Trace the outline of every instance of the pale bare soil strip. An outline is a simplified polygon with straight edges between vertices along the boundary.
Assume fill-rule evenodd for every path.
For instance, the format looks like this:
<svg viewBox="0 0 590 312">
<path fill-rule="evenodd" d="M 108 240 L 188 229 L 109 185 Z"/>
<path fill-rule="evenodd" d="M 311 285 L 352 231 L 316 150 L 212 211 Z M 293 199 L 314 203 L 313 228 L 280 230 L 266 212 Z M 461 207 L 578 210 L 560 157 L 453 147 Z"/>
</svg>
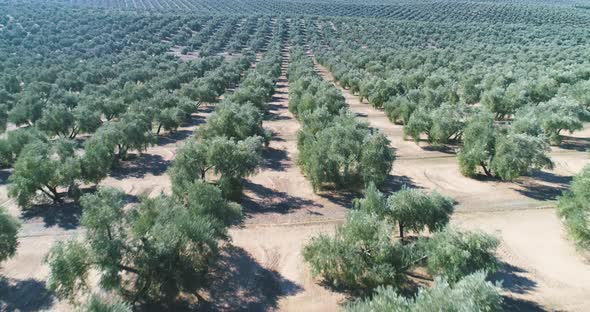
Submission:
<svg viewBox="0 0 590 312">
<path fill-rule="evenodd" d="M 551 155 L 556 165 L 554 170 L 541 172 L 513 183 L 471 179 L 464 177 L 460 174 L 455 155 L 429 149 L 426 143 L 417 144 L 404 139 L 402 126 L 392 124 L 382 110 L 372 108 L 369 104 L 360 102 L 358 97 L 341 88 L 327 69 L 316 63 L 316 69 L 323 78 L 334 83 L 342 92 L 351 110 L 360 118 L 387 135 L 391 141 L 398 158 L 391 173 L 394 183 L 435 190 L 452 197 L 458 202 L 458 211 L 451 222 L 465 229 L 480 230 L 494 234 L 500 238 L 502 243 L 499 249 L 499 257 L 505 264 L 502 270 L 495 278 L 504 281 L 504 289 L 514 309 L 585 311 L 590 310 L 590 266 L 588 258 L 578 252 L 567 238 L 553 208 L 557 197 L 568 185 L 573 175 L 590 162 L 585 151 L 588 147 L 589 128 L 570 137 L 562 148 L 553 148 Z"/>
<path fill-rule="evenodd" d="M 310 183 L 302 174 L 296 163 L 298 122 L 288 110 L 288 82 L 286 76 L 289 56 L 287 48 L 283 52 L 283 71 L 278 81 L 273 100 L 269 105 L 269 111 L 263 125 L 274 133 L 269 147 L 263 154 L 264 163 L 259 173 L 248 179 L 243 204 L 245 211 L 245 225 L 230 230 L 233 245 L 237 247 L 241 262 L 233 261 L 240 273 L 234 275 L 231 281 L 215 289 L 241 289 L 244 295 L 227 302 L 227 306 L 247 308 L 253 310 L 277 309 L 283 311 L 337 311 L 343 297 L 320 286 L 310 275 L 301 255 L 301 249 L 310 238 L 320 233 L 332 233 L 336 223 L 342 221 L 349 201 L 335 194 L 327 193 L 320 195 L 314 194 Z M 222 294 L 214 294 L 217 299 L 212 302 L 227 301 Z"/>
</svg>

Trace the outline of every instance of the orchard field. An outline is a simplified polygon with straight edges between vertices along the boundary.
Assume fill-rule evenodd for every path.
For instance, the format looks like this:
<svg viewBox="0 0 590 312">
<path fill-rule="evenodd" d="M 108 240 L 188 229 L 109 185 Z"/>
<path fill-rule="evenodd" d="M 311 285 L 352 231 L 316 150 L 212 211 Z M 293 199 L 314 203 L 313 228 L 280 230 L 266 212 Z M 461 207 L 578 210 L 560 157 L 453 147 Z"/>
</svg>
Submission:
<svg viewBox="0 0 590 312">
<path fill-rule="evenodd" d="M 501 1 L 307 0 L 0 0 L 0 311 L 576 311 L 590 311 L 590 12 L 590 2 L 582 0 Z"/>
</svg>

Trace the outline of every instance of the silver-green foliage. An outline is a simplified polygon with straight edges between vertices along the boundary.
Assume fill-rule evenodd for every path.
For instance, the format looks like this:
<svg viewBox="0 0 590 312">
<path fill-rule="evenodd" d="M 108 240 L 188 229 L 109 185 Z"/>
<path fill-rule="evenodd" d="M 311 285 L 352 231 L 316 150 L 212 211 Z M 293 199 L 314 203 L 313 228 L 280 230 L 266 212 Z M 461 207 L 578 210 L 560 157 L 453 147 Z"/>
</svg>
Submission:
<svg viewBox="0 0 590 312">
<path fill-rule="evenodd" d="M 46 257 L 50 270 L 48 286 L 58 297 L 74 301 L 83 292 L 88 291 L 88 279 L 91 268 L 99 273 L 99 284 L 102 289 L 117 292 L 134 300 L 138 299 L 164 301 L 174 300 L 181 291 L 193 292 L 207 285 L 207 275 L 218 254 L 218 244 L 227 238 L 226 227 L 240 217 L 240 207 L 223 200 L 220 189 L 202 182 L 197 182 L 191 185 L 189 194 L 170 197 L 142 198 L 140 203 L 130 208 L 125 208 L 124 194 L 121 190 L 105 188 L 82 198 L 83 215 L 80 222 L 86 229 L 83 241 L 75 239 L 56 243 Z"/>
<path fill-rule="evenodd" d="M 555 97 L 548 101 L 541 103 L 536 106 L 530 106 L 518 112 L 516 116 L 516 124 L 521 119 L 527 119 L 529 123 L 533 119 L 543 131 L 544 135 L 550 139 L 551 144 L 559 145 L 562 140 L 562 131 L 569 131 L 570 133 L 583 128 L 583 122 L 590 117 L 590 112 L 577 101 L 566 97 Z"/>
<path fill-rule="evenodd" d="M 428 256 L 426 262 L 429 273 L 433 276 L 441 276 L 451 283 L 457 282 L 466 275 L 473 273 L 477 271 L 494 272 L 498 269 L 499 265 L 494 253 L 499 244 L 499 239 L 481 232 L 460 232 L 449 227 L 442 231 L 436 232 L 431 238 L 424 240 L 425 248 L 425 252 Z"/>
<path fill-rule="evenodd" d="M 395 292 L 394 288 L 388 287 L 379 287 L 372 298 L 355 302 L 346 306 L 346 312 L 379 312 L 383 311 L 400 312 L 437 312 L 441 311 L 454 312 L 484 312 L 503 311 L 502 307 L 503 299 L 499 291 L 498 286 L 486 281 L 486 273 L 479 272 L 466 276 L 453 285 L 443 279 L 437 279 L 431 288 L 422 288 L 418 293 L 415 298 L 406 298 Z"/>
<path fill-rule="evenodd" d="M 435 192 L 430 194 L 421 190 L 405 188 L 391 195 L 387 201 L 387 210 L 384 215 L 398 224 L 400 231 L 400 236 L 403 240 L 404 234 L 404 230 L 409 230 L 418 234 L 426 229 L 432 232 L 441 230 L 447 225 L 454 210 L 454 204 L 452 200 Z"/>
<path fill-rule="evenodd" d="M 25 207 L 31 204 L 39 192 L 48 197 L 55 202 L 61 202 L 63 195 L 58 188 L 66 188 L 69 194 L 75 197 L 78 189 L 78 181 L 81 176 L 81 169 L 79 157 L 75 154 L 74 143 L 69 141 L 60 141 L 48 143 L 40 141 L 34 142 L 25 146 L 21 152 L 14 166 L 14 171 L 9 180 L 11 183 L 9 190 L 9 196 L 14 197 L 19 205 Z"/>
<path fill-rule="evenodd" d="M 579 247 L 586 249 L 590 249 L 590 166 L 586 166 L 579 174 L 575 176 L 569 190 L 564 193 L 559 199 L 557 211 L 558 215 L 562 220 L 569 234 Z"/>
<path fill-rule="evenodd" d="M 463 135 L 464 145 L 458 156 L 459 163 L 462 174 L 469 176 L 476 176 L 478 168 L 482 168 L 486 175 L 498 177 L 503 180 L 513 180 L 521 176 L 543 168 L 552 168 L 553 164 L 548 155 L 549 147 L 544 136 L 535 136 L 530 133 L 532 128 L 528 125 L 519 124 L 513 128 L 506 129 L 496 124 L 491 113 L 482 111 L 473 115 L 467 122 Z"/>
<path fill-rule="evenodd" d="M 128 304 L 117 298 L 108 298 L 105 296 L 100 296 L 93 293 L 85 304 L 80 307 L 79 311 L 82 312 L 131 312 L 132 310 L 131 305 Z"/>
<path fill-rule="evenodd" d="M 19 222 L 7 212 L 4 208 L 0 206 L 0 262 L 1 262 L 13 256 L 16 252 L 18 245 L 18 240 L 17 236 L 20 226 Z"/>
<path fill-rule="evenodd" d="M 313 275 L 322 277 L 326 282 L 338 288 L 360 291 L 372 289 L 380 285 L 392 285 L 399 286 L 404 278 L 405 266 L 415 258 L 412 248 L 391 241 L 392 234 L 390 225 L 375 214 L 361 210 L 354 210 L 349 213 L 345 224 L 337 228 L 334 236 L 321 235 L 315 238 L 303 248 L 303 256 L 306 262 L 310 264 Z"/>
</svg>

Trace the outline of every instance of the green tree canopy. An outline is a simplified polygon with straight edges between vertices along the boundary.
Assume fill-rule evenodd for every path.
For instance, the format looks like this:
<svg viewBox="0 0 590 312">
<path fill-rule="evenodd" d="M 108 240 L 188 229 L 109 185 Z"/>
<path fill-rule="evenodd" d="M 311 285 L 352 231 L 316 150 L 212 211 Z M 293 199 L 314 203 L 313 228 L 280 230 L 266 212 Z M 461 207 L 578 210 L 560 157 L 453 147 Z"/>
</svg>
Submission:
<svg viewBox="0 0 590 312">
<path fill-rule="evenodd" d="M 365 186 L 372 182 L 379 186 L 383 185 L 391 169 L 394 159 L 394 155 L 385 136 L 377 132 L 373 133 L 368 129 L 366 124 L 358 123 L 351 114 L 342 113 L 325 127 L 321 128 L 328 118 L 322 118 L 322 115 L 316 115 L 306 119 L 314 122 L 299 133 L 298 142 L 300 153 L 297 161 L 302 167 L 305 174 L 311 181 L 314 190 L 319 190 L 326 184 L 332 184 L 339 188 L 354 187 L 360 185 Z"/>
<path fill-rule="evenodd" d="M 417 143 L 420 139 L 421 134 L 426 134 L 428 140 L 433 146 L 438 147 L 460 138 L 463 128 L 464 119 L 466 114 L 465 107 L 459 104 L 444 104 L 439 107 L 431 110 L 421 108 L 415 111 L 410 117 L 408 122 L 404 128 L 404 134 L 411 136 Z"/>
<path fill-rule="evenodd" d="M 494 272 L 500 267 L 494 253 L 500 242 L 496 238 L 481 232 L 460 232 L 448 227 L 442 231 L 434 233 L 433 236 L 425 241 L 425 253 L 427 256 L 426 264 L 429 272 L 432 276 L 440 276 L 445 278 L 448 282 L 453 283 L 457 282 L 465 276 L 480 271 L 484 271 L 488 273 Z"/>
<path fill-rule="evenodd" d="M 409 263 L 416 257 L 410 246 L 403 245 L 398 242 L 394 244 L 391 240 L 391 226 L 375 214 L 360 210 L 349 211 L 345 224 L 337 228 L 334 236 L 321 235 L 312 239 L 303 249 L 304 260 L 308 263 L 314 276 L 320 276 L 328 283 L 338 288 L 361 291 L 370 290 L 380 285 L 392 285 L 399 286 L 405 277 L 404 273 Z"/>
<path fill-rule="evenodd" d="M 144 198 L 139 203 L 129 209 L 125 208 L 124 193 L 116 189 L 102 188 L 97 193 L 84 196 L 81 201 L 83 209 L 81 223 L 86 229 L 85 239 L 81 241 L 75 239 L 57 243 L 53 246 L 46 259 L 50 268 L 48 288 L 56 293 L 57 297 L 73 300 L 81 293 L 87 291 L 89 271 L 95 268 L 99 273 L 99 284 L 101 288 L 118 292 L 133 301 L 140 300 L 171 302 L 181 292 L 193 293 L 207 285 L 207 273 L 217 257 L 219 242 L 227 238 L 225 227 L 230 221 L 218 205 L 228 205 L 221 197 L 221 193 L 206 189 L 215 187 L 200 183 L 195 183 L 190 188 L 205 188 L 194 192 L 190 198 L 194 203 L 184 205 L 169 197 L 161 196 L 152 199 Z M 233 212 L 233 217 L 237 217 L 240 213 Z M 220 215 L 225 219 L 218 219 L 215 215 Z"/>
<path fill-rule="evenodd" d="M 400 238 L 404 239 L 404 231 L 408 230 L 419 233 L 426 229 L 432 232 L 443 229 L 448 223 L 453 212 L 453 208 L 454 204 L 452 200 L 435 192 L 430 194 L 421 190 L 404 188 L 403 189 L 391 195 L 387 200 L 387 209 L 384 215 L 397 223 L 399 228 Z"/>
<path fill-rule="evenodd" d="M 5 208 L 0 206 L 0 263 L 15 255 L 18 244 L 18 240 L 17 236 L 20 226 L 20 225 L 17 219 L 8 214 Z"/>
<path fill-rule="evenodd" d="M 565 130 L 572 132 L 583 129 L 583 122 L 590 117 L 590 112 L 579 103 L 572 99 L 564 97 L 555 97 L 548 101 L 544 102 L 532 107 L 528 107 L 516 115 L 517 121 L 519 118 L 528 119 L 533 118 L 539 125 L 552 144 L 559 145 L 562 139 L 561 132 Z M 527 111 L 532 111 L 532 114 L 527 114 Z"/>
<path fill-rule="evenodd" d="M 467 311 L 480 312 L 486 312 L 503 311 L 502 303 L 503 299 L 498 286 L 486 281 L 486 274 L 482 273 L 476 273 L 467 276 L 454 284 L 449 283 L 443 279 L 437 279 L 431 288 L 422 288 L 415 298 L 406 298 L 395 292 L 395 289 L 388 287 L 379 287 L 371 299 L 360 300 L 346 306 L 346 312 L 388 311 L 395 312 L 436 312 L 440 311 L 457 312 Z"/>
<path fill-rule="evenodd" d="M 495 123 L 493 117 L 489 112 L 481 111 L 472 116 L 467 122 L 463 137 L 464 145 L 458 156 L 461 172 L 467 176 L 473 176 L 477 174 L 477 168 L 481 167 L 487 176 L 495 176 L 503 180 L 513 180 L 521 176 L 543 168 L 552 168 L 553 164 L 548 155 L 549 147 L 543 136 L 536 136 L 529 134 L 533 128 L 530 123 L 526 125 L 520 123 L 513 128 L 505 129 Z"/>
<path fill-rule="evenodd" d="M 8 132 L 5 139 L 0 140 L 0 166 L 4 167 L 4 166 L 8 167 L 13 165 L 23 149 L 29 143 L 38 141 L 47 142 L 47 138 L 35 128 L 20 128 Z"/>
<path fill-rule="evenodd" d="M 578 246 L 585 249 L 590 249 L 590 166 L 586 166 L 583 170 L 574 177 L 569 190 L 565 192 L 559 199 L 558 204 L 557 213 L 564 224 L 569 234 Z"/>
<path fill-rule="evenodd" d="M 207 124 L 200 128 L 197 132 L 199 136 L 205 139 L 210 139 L 215 137 L 222 136 L 232 139 L 238 140 L 243 140 L 249 137 L 258 136 L 263 138 L 266 145 L 270 142 L 271 134 L 268 130 L 265 130 L 262 126 L 263 115 L 252 103 L 240 104 L 224 101 L 217 108 L 207 120 Z"/>
<path fill-rule="evenodd" d="M 223 191 L 226 197 L 231 198 L 238 197 L 241 193 L 241 180 L 255 172 L 260 162 L 260 150 L 263 138 L 257 137 L 249 137 L 242 141 L 237 141 L 223 137 L 215 137 L 210 139 L 200 140 L 192 139 L 179 149 L 170 170 L 173 187 L 176 193 L 185 193 L 186 185 L 198 180 L 214 182 L 209 174 L 213 174 L 218 178 L 217 183 Z"/>
<path fill-rule="evenodd" d="M 81 312 L 131 312 L 133 311 L 130 305 L 117 298 L 108 297 L 95 294 L 92 294 L 84 305 L 80 307 Z"/>
<path fill-rule="evenodd" d="M 65 188 L 70 195 L 77 196 L 78 184 L 81 174 L 80 160 L 75 154 L 74 143 L 69 141 L 62 140 L 54 142 L 48 143 L 38 141 L 29 144 L 24 147 L 14 166 L 14 171 L 9 180 L 11 183 L 9 190 L 9 195 L 15 199 L 19 205 L 25 207 L 31 204 L 38 192 L 40 192 L 55 202 L 61 202 L 63 195 L 58 188 Z"/>
</svg>

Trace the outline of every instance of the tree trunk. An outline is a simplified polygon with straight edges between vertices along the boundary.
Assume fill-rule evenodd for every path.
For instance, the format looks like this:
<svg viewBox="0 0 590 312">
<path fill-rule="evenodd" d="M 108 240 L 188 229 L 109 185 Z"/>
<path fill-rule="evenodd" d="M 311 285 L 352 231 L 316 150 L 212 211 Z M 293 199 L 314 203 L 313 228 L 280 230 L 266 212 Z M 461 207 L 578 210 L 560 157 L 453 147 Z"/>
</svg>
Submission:
<svg viewBox="0 0 590 312">
<path fill-rule="evenodd" d="M 74 139 L 78 134 L 80 130 L 79 129 L 79 128 L 74 127 L 69 135 L 70 140 L 71 139 Z"/>
<path fill-rule="evenodd" d="M 403 241 L 404 237 L 404 227 L 403 223 L 399 222 L 399 226 L 400 240 Z"/>
<path fill-rule="evenodd" d="M 43 185 L 48 189 L 46 190 L 42 187 L 39 188 L 39 191 L 40 190 L 50 198 L 55 204 L 60 203 L 62 202 L 61 198 L 55 187 L 52 187 L 48 185 Z"/>
<path fill-rule="evenodd" d="M 482 161 L 480 164 L 480 165 L 483 169 L 485 173 L 488 177 L 493 177 L 492 173 L 491 172 L 485 165 Z"/>
</svg>

